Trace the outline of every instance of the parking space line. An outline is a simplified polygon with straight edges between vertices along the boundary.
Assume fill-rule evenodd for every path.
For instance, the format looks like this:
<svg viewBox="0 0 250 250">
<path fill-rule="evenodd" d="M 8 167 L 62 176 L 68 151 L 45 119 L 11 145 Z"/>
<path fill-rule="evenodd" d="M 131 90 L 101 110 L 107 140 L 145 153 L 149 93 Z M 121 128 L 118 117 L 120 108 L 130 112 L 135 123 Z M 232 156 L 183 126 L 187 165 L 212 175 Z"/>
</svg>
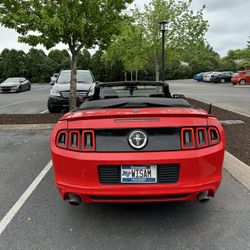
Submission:
<svg viewBox="0 0 250 250">
<path fill-rule="evenodd" d="M 0 106 L 0 109 L 11 106 L 25 102 L 26 101 L 20 101 L 18 102 L 17 102 L 9 104 L 2 106 Z"/>
<path fill-rule="evenodd" d="M 45 110 L 39 113 L 42 114 L 49 112 L 48 111 L 48 109 Z"/>
<path fill-rule="evenodd" d="M 8 212 L 0 222 L 0 235 L 2 234 L 5 229 L 15 216 L 23 205 L 39 184 L 46 175 L 51 168 L 52 166 L 52 161 L 50 161 L 44 168 L 30 185 L 21 196 Z"/>
</svg>

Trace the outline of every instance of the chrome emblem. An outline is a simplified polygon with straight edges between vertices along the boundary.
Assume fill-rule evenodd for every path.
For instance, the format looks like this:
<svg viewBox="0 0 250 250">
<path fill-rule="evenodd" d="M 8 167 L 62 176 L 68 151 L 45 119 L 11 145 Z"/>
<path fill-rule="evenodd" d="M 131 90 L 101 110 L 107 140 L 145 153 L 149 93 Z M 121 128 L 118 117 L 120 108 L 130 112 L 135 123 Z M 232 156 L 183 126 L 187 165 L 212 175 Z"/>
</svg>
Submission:
<svg viewBox="0 0 250 250">
<path fill-rule="evenodd" d="M 148 139 L 147 134 L 144 132 L 140 130 L 135 130 L 133 131 L 129 134 L 128 139 L 130 146 L 135 149 L 141 149 L 145 147 L 147 143 Z"/>
</svg>

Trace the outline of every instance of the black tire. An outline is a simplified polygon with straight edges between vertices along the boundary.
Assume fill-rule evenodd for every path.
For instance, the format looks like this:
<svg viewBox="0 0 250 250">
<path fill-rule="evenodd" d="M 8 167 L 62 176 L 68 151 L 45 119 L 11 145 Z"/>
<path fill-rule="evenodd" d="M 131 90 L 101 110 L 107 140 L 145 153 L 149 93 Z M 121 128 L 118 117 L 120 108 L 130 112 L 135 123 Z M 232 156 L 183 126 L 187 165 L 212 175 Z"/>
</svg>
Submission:
<svg viewBox="0 0 250 250">
<path fill-rule="evenodd" d="M 243 79 L 241 79 L 239 83 L 241 85 L 245 85 L 246 83 L 247 82 Z"/>
<path fill-rule="evenodd" d="M 17 91 L 19 93 L 23 91 L 22 86 L 23 85 L 20 85 Z"/>
<path fill-rule="evenodd" d="M 48 104 L 47 105 L 49 113 L 60 113 L 61 112 L 61 108 L 54 106 L 48 99 Z"/>
<path fill-rule="evenodd" d="M 30 91 L 31 91 L 31 85 L 30 83 L 27 90 Z"/>
</svg>

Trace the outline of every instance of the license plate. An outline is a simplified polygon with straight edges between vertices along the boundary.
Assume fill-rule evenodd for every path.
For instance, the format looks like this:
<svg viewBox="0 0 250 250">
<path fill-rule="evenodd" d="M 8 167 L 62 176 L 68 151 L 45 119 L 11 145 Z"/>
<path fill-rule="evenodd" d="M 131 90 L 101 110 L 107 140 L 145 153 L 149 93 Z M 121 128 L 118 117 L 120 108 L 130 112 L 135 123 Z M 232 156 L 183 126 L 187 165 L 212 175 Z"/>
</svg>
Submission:
<svg viewBox="0 0 250 250">
<path fill-rule="evenodd" d="M 157 165 L 145 165 L 141 166 L 121 166 L 121 183 L 156 183 L 157 181 Z"/>
</svg>

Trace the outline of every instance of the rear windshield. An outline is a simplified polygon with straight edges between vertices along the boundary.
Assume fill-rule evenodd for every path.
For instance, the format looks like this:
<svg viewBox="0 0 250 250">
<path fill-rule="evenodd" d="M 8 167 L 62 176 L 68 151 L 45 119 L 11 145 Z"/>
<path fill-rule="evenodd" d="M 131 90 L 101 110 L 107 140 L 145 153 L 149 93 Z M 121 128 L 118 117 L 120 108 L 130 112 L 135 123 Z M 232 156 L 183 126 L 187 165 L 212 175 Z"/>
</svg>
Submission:
<svg viewBox="0 0 250 250">
<path fill-rule="evenodd" d="M 152 85 L 144 84 L 146 85 L 130 86 L 121 85 L 119 86 L 107 86 L 101 87 L 100 92 L 100 99 L 107 99 L 110 97 L 114 98 L 129 97 L 164 97 L 164 95 L 163 86 Z"/>
<path fill-rule="evenodd" d="M 78 71 L 77 74 L 77 82 L 82 83 L 88 83 L 88 84 L 93 82 L 93 79 L 90 72 L 88 72 Z M 57 83 L 61 84 L 65 84 L 70 82 L 71 74 L 71 72 L 70 71 L 66 71 L 61 73 L 60 74 L 58 78 Z"/>
</svg>

